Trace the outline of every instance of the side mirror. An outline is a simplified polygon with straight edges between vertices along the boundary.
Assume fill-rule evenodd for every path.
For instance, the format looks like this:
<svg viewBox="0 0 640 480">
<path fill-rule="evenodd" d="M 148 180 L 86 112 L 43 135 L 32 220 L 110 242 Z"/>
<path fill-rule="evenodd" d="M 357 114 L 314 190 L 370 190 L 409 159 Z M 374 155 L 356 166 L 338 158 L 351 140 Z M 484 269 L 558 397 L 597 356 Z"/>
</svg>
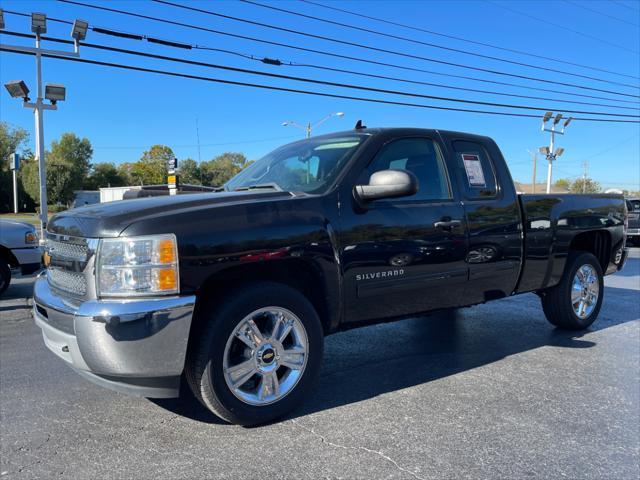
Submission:
<svg viewBox="0 0 640 480">
<path fill-rule="evenodd" d="M 364 202 L 387 198 L 394 198 L 408 196 L 415 194 L 418 190 L 418 180 L 414 174 L 405 170 L 395 170 L 391 169 L 378 171 L 371 175 L 368 185 L 356 185 L 354 188 L 354 194 L 357 200 Z"/>
</svg>

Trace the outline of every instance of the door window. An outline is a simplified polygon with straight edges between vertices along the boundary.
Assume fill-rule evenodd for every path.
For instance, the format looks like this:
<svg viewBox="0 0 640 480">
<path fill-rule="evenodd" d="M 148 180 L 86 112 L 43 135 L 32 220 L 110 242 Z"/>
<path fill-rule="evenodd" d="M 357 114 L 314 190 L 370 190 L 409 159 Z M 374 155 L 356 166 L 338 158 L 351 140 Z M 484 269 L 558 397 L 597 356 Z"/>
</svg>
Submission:
<svg viewBox="0 0 640 480">
<path fill-rule="evenodd" d="M 367 172 L 367 177 L 364 182 L 368 181 L 371 174 L 381 170 L 393 169 L 411 171 L 417 178 L 419 183 L 418 192 L 412 196 L 403 198 L 410 200 L 438 200 L 451 198 L 448 180 L 442 156 L 437 146 L 432 140 L 424 138 L 406 138 L 393 141 L 384 146 L 368 167 Z"/>
<path fill-rule="evenodd" d="M 453 144 L 460 170 L 464 179 L 465 188 L 468 198 L 493 197 L 497 194 L 496 179 L 492 163 L 485 149 L 478 143 L 466 141 L 454 141 Z"/>
</svg>

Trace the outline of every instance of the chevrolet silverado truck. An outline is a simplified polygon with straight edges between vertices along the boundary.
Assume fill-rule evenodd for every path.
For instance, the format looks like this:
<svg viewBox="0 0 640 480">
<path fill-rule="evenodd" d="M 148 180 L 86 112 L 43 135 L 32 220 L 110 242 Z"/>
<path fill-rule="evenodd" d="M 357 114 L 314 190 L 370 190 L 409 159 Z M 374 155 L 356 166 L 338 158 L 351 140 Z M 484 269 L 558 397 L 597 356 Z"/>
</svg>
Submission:
<svg viewBox="0 0 640 480">
<path fill-rule="evenodd" d="M 35 283 L 33 313 L 47 347 L 84 377 L 103 386 L 144 397 L 177 397 L 182 375 L 197 398 L 216 415 L 232 423 L 252 426 L 286 415 L 309 394 L 322 362 L 324 337 L 333 332 L 371 323 L 418 316 L 435 310 L 465 307 L 528 292 L 539 294 L 546 319 L 560 329 L 586 329 L 597 318 L 604 296 L 603 276 L 621 270 L 626 258 L 626 206 L 622 195 L 517 195 L 506 163 L 495 141 L 483 136 L 438 130 L 357 128 L 350 131 L 315 137 L 280 147 L 239 173 L 216 192 L 138 199 L 86 206 L 55 215 L 47 226 L 47 269 Z"/>
</svg>

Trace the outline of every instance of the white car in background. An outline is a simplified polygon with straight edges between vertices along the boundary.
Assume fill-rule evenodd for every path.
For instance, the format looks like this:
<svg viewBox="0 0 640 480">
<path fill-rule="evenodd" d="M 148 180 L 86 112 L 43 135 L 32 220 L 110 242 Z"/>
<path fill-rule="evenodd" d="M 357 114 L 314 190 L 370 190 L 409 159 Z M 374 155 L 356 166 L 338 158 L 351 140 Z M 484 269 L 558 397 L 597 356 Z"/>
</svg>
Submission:
<svg viewBox="0 0 640 480">
<path fill-rule="evenodd" d="M 22 222 L 10 220 L 0 220 L 0 296 L 8 288 L 11 281 L 11 269 L 19 269 L 23 275 L 31 274 L 37 271 L 41 268 L 42 256 L 42 249 L 40 245 L 36 229 L 33 225 Z"/>
</svg>

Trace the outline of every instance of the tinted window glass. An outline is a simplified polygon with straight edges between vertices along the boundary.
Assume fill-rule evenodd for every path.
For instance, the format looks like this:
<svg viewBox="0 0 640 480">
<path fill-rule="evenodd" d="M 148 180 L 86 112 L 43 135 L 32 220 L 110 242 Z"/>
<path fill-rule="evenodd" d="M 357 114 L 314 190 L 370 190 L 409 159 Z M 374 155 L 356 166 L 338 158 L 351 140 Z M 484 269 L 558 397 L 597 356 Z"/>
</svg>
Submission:
<svg viewBox="0 0 640 480">
<path fill-rule="evenodd" d="M 387 169 L 406 170 L 411 171 L 417 178 L 419 182 L 418 192 L 412 196 L 403 198 L 413 200 L 434 200 L 451 198 L 445 169 L 439 149 L 432 140 L 423 138 L 407 138 L 393 141 L 382 148 L 367 170 L 368 176 L 378 171 Z"/>
<path fill-rule="evenodd" d="M 457 160 L 465 186 L 468 198 L 475 198 L 491 196 L 495 196 L 497 192 L 495 175 L 492 163 L 486 151 L 480 144 L 466 141 L 455 141 L 453 144 Z"/>
<path fill-rule="evenodd" d="M 226 186 L 228 190 L 232 190 L 265 184 L 275 184 L 280 188 L 286 191 L 318 193 L 323 193 L 328 187 L 367 136 L 358 134 L 354 135 L 314 138 L 283 146 L 252 164 L 227 182 Z"/>
</svg>

